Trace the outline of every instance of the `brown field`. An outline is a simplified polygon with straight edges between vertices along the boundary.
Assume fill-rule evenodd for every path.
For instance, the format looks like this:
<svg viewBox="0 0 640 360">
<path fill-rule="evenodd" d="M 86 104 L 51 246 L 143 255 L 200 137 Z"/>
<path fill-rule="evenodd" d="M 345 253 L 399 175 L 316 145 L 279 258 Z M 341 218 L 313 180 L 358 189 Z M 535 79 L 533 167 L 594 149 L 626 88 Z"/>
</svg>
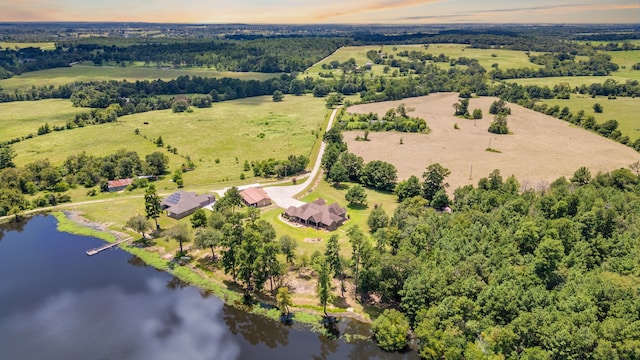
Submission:
<svg viewBox="0 0 640 360">
<path fill-rule="evenodd" d="M 512 114 L 508 118 L 509 135 L 490 134 L 487 129 L 493 118 L 489 113 L 489 107 L 496 98 L 486 97 L 471 99 L 469 109 L 481 108 L 484 116 L 482 120 L 468 120 L 453 116 L 453 104 L 458 101 L 457 93 L 437 93 L 427 96 L 388 102 L 350 106 L 349 111 L 357 113 L 377 112 L 382 116 L 389 109 L 403 103 L 414 110 L 410 115 L 424 118 L 432 131 L 429 135 L 392 132 L 370 132 L 368 141 L 355 141 L 356 135 L 362 135 L 362 131 L 345 132 L 344 137 L 351 152 L 363 157 L 365 161 L 381 160 L 394 164 L 398 170 L 399 181 L 415 174 L 420 179 L 426 167 L 433 163 L 439 163 L 451 171 L 451 175 L 447 178 L 450 192 L 460 186 L 468 184 L 476 184 L 480 178 L 488 176 L 494 169 L 499 169 L 504 178 L 514 174 L 524 189 L 542 186 L 562 176 L 571 177 L 576 169 L 582 166 L 588 167 L 593 175 L 600 171 L 606 172 L 627 166 L 640 160 L 640 154 L 628 147 L 583 129 L 574 127 L 569 123 L 510 103 Z M 501 152 L 485 151 L 489 147 Z M 454 129 L 455 122 L 460 126 L 458 130 Z"/>
</svg>

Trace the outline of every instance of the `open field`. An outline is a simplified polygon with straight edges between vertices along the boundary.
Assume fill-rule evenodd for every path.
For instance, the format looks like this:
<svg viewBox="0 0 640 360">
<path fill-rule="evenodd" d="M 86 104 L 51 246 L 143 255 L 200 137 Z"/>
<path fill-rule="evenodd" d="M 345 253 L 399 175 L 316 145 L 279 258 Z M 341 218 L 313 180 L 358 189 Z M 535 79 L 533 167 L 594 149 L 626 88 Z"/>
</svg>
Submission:
<svg viewBox="0 0 640 360">
<path fill-rule="evenodd" d="M 486 69 L 491 69 L 491 65 L 495 63 L 502 69 L 513 68 L 537 68 L 541 66 L 529 62 L 528 58 L 524 51 L 505 50 L 495 49 L 479 49 L 469 48 L 463 44 L 430 44 L 427 50 L 424 45 L 370 46 L 350 46 L 341 48 L 331 55 L 307 70 L 303 76 L 309 75 L 317 77 L 319 72 L 326 72 L 333 71 L 334 76 L 340 76 L 341 70 L 328 70 L 322 69 L 322 64 L 328 64 L 333 61 L 337 60 L 342 63 L 351 58 L 355 59 L 357 65 L 361 66 L 371 61 L 366 56 L 367 51 L 372 50 L 378 50 L 398 58 L 403 58 L 397 56 L 398 52 L 405 51 L 421 51 L 425 53 L 430 53 L 435 56 L 442 54 L 455 59 L 462 57 L 478 59 L 479 63 Z M 383 69 L 386 65 L 377 65 L 375 64 L 371 66 L 373 75 L 383 75 Z M 450 67 L 449 63 L 436 63 L 440 66 Z"/>
<path fill-rule="evenodd" d="M 609 171 L 623 167 L 640 160 L 640 154 L 628 147 L 583 129 L 572 127 L 569 123 L 511 104 L 512 114 L 508 119 L 510 135 L 495 135 L 486 131 L 492 119 L 488 112 L 489 106 L 496 98 L 472 98 L 468 109 L 481 108 L 485 119 L 475 121 L 454 117 L 452 105 L 458 100 L 456 93 L 435 93 L 428 96 L 381 103 L 357 105 L 350 108 L 352 112 L 363 113 L 376 112 L 382 115 L 389 109 L 403 103 L 416 109 L 410 115 L 424 118 L 432 131 L 429 135 L 391 132 L 387 133 L 370 133 L 368 142 L 354 140 L 361 132 L 345 132 L 344 136 L 350 151 L 363 157 L 365 161 L 382 160 L 396 165 L 400 179 L 405 179 L 412 175 L 421 176 L 427 166 L 433 163 L 439 163 L 450 170 L 451 174 L 447 179 L 450 193 L 459 186 L 476 183 L 495 169 L 499 169 L 504 178 L 514 174 L 524 188 L 532 188 L 549 183 L 562 176 L 571 177 L 576 169 L 585 165 L 594 174 L 600 171 Z M 497 149 L 500 153 L 486 151 L 487 147 Z M 456 122 L 460 130 L 453 129 Z"/>
<path fill-rule="evenodd" d="M 640 80 L 640 70 L 633 70 L 632 66 L 637 63 L 640 63 L 640 50 L 635 50 L 631 51 L 611 51 L 605 52 L 612 57 L 612 61 L 620 66 L 619 70 L 612 73 L 613 76 L 617 76 L 629 79 Z"/>
<path fill-rule="evenodd" d="M 39 48 L 43 50 L 55 50 L 55 42 L 6 42 L 0 41 L 0 49 L 4 49 L 8 48 L 13 50 L 30 47 Z"/>
<path fill-rule="evenodd" d="M 620 75 L 613 76 L 579 76 L 555 77 L 533 78 L 509 79 L 503 81 L 509 83 L 517 83 L 523 86 L 529 85 L 546 86 L 550 88 L 557 84 L 566 83 L 572 88 L 578 87 L 584 84 L 588 86 L 594 83 L 603 83 L 608 79 L 612 79 L 620 83 L 624 83 L 630 78 Z M 617 74 L 620 72 L 615 72 L 613 74 Z"/>
<path fill-rule="evenodd" d="M 246 80 L 265 80 L 281 75 L 273 74 L 249 72 L 244 73 L 238 72 L 221 72 L 203 69 L 182 69 L 151 67 L 114 67 L 79 64 L 71 67 L 58 68 L 29 72 L 0 81 L 0 87 L 6 90 L 29 88 L 33 85 L 38 86 L 52 85 L 57 86 L 75 82 L 119 80 L 137 81 L 162 79 L 168 80 L 187 75 L 194 76 L 223 78 L 228 77 Z"/>
<path fill-rule="evenodd" d="M 598 123 L 601 123 L 611 119 L 617 120 L 619 124 L 619 129 L 623 135 L 627 135 L 632 141 L 640 137 L 640 119 L 638 115 L 640 112 L 640 100 L 627 97 L 620 97 L 610 100 L 605 97 L 590 98 L 590 96 L 577 94 L 571 94 L 571 98 L 566 100 L 556 99 L 540 100 L 550 106 L 557 105 L 561 108 L 568 107 L 573 114 L 583 109 L 587 115 L 593 115 Z M 592 106 L 596 103 L 602 105 L 604 110 L 603 113 L 595 113 Z"/>
<path fill-rule="evenodd" d="M 322 98 L 308 96 L 286 96 L 284 101 L 275 103 L 267 96 L 215 103 L 212 108 L 204 109 L 194 108 L 192 113 L 174 113 L 170 110 L 156 111 L 120 117 L 118 122 L 52 133 L 15 144 L 14 148 L 18 155 L 15 160 L 18 166 L 39 159 L 47 158 L 53 163 L 59 163 L 68 156 L 82 151 L 98 156 L 110 154 L 122 148 L 139 152 L 141 156 L 159 150 L 152 141 L 162 136 L 165 146 L 170 145 L 178 149 L 178 155 L 189 155 L 196 165 L 196 170 L 184 174 L 185 186 L 195 186 L 239 179 L 245 160 L 286 159 L 290 154 L 310 156 L 317 141 L 315 132 L 326 124 L 328 111 Z M 184 158 L 167 153 L 170 157 L 170 170 L 174 169 L 184 162 Z M 248 180 L 253 182 L 266 180 L 253 178 L 253 171 L 244 172 Z M 135 135 L 135 129 L 139 129 L 141 135 Z"/>
<path fill-rule="evenodd" d="M 59 99 L 47 99 L 49 100 L 0 103 L 0 141 L 5 141 L 31 134 L 36 134 L 39 127 L 47 123 L 52 127 L 65 125 L 68 120 L 73 120 L 75 114 L 92 110 L 87 108 L 73 107 L 71 101 Z"/>
</svg>

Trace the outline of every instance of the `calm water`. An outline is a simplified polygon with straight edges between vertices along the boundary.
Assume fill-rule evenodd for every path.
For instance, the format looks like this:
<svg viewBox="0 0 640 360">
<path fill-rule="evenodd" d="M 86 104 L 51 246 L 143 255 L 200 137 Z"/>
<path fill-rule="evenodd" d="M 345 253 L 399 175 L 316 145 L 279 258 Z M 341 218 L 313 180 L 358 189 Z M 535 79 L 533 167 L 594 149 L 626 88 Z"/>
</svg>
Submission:
<svg viewBox="0 0 640 360">
<path fill-rule="evenodd" d="M 219 300 L 183 283 L 169 275 L 142 264 L 138 259 L 119 249 L 106 251 L 92 257 L 86 256 L 85 251 L 103 244 L 102 240 L 56 232 L 56 219 L 49 216 L 38 216 L 25 223 L 0 225 L 0 359 L 231 359 L 416 359 L 415 353 L 399 354 L 382 352 L 371 342 L 346 343 L 340 340 L 330 340 L 320 335 L 294 328 L 226 306 Z"/>
</svg>

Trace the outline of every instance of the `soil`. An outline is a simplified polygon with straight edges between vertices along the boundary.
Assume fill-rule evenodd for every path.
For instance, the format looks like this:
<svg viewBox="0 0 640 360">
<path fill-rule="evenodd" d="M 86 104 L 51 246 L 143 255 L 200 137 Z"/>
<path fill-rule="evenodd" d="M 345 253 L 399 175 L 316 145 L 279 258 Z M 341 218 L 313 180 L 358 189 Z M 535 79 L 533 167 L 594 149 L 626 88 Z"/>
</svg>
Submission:
<svg viewBox="0 0 640 360">
<path fill-rule="evenodd" d="M 361 113 L 377 112 L 381 118 L 389 108 L 394 108 L 403 103 L 409 108 L 415 108 L 408 115 L 425 119 L 432 132 L 428 134 L 417 134 L 393 132 L 369 132 L 369 141 L 355 141 L 356 136 L 362 136 L 362 131 L 350 131 L 343 134 L 348 145 L 349 151 L 362 157 L 365 161 L 378 160 L 389 162 L 397 167 L 399 181 L 414 175 L 420 179 L 427 166 L 437 162 L 452 172 L 446 180 L 450 185 L 449 191 L 468 184 L 476 184 L 480 178 L 487 177 L 494 169 L 499 169 L 504 180 L 512 174 L 519 180 L 522 190 L 543 188 L 564 175 L 568 180 L 579 167 L 584 166 L 590 169 L 592 175 L 625 167 L 640 160 L 640 154 L 631 148 L 561 120 L 525 108 L 515 104 L 509 104 L 512 114 L 508 116 L 508 126 L 510 134 L 502 135 L 491 134 L 487 130 L 494 117 L 489 112 L 490 104 L 498 98 L 484 97 L 470 99 L 469 111 L 480 108 L 485 118 L 478 120 L 469 120 L 454 116 L 453 104 L 458 102 L 458 93 L 435 93 L 427 96 L 387 102 L 357 105 L 349 108 L 348 112 Z M 487 148 L 494 149 L 499 152 L 489 152 Z M 460 129 L 454 128 L 455 123 Z"/>
</svg>

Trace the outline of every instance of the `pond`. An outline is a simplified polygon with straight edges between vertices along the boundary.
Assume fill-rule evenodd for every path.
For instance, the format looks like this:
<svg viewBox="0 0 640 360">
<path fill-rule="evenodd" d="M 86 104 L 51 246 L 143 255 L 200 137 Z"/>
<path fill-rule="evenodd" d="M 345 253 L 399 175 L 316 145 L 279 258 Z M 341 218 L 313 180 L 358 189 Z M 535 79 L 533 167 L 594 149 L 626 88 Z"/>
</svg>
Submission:
<svg viewBox="0 0 640 360">
<path fill-rule="evenodd" d="M 417 359 L 415 352 L 387 354 L 370 341 L 346 342 L 340 339 L 333 340 L 307 330 L 286 326 L 267 318 L 251 314 L 227 305 L 218 299 L 182 282 L 170 275 L 145 265 L 137 258 L 117 248 L 89 257 L 84 251 L 104 244 L 98 239 L 57 232 L 55 218 L 51 216 L 38 216 L 24 222 L 0 225 L 0 359 L 263 359 Z"/>
</svg>

